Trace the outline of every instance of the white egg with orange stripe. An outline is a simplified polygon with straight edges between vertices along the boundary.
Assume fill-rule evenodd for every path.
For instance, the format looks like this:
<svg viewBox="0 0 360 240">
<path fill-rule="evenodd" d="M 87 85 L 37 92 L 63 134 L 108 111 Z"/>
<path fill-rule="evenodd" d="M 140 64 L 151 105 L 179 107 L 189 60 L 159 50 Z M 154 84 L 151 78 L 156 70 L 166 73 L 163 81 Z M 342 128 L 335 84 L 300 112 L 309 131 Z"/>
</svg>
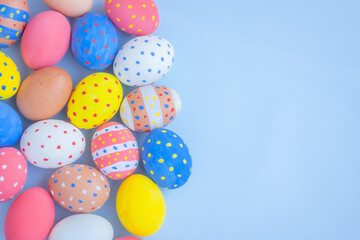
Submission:
<svg viewBox="0 0 360 240">
<path fill-rule="evenodd" d="M 139 160 L 139 153 L 137 141 L 131 131 L 123 125 L 115 122 L 108 122 L 99 127 L 94 134 L 92 141 L 91 148 L 93 159 L 96 165 L 101 172 L 108 177 L 115 180 L 123 179 L 132 174 L 136 170 Z"/>
</svg>

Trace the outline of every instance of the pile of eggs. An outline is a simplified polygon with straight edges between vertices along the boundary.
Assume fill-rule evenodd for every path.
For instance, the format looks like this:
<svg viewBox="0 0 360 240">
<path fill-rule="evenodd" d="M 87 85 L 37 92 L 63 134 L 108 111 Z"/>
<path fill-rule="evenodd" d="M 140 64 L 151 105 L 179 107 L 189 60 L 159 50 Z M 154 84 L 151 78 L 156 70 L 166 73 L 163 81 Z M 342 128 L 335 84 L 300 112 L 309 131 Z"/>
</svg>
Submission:
<svg viewBox="0 0 360 240">
<path fill-rule="evenodd" d="M 133 235 L 144 237 L 154 234 L 163 224 L 166 210 L 164 198 L 159 188 L 175 189 L 184 185 L 191 175 L 192 161 L 188 147 L 177 133 L 164 128 L 178 116 L 182 107 L 181 98 L 175 90 L 166 86 L 152 85 L 164 77 L 171 68 L 174 61 L 174 48 L 166 38 L 151 35 L 159 26 L 159 13 L 154 0 L 104 0 L 106 16 L 92 11 L 92 0 L 42 0 L 52 10 L 39 13 L 30 19 L 28 0 L 0 0 L 0 48 L 8 48 L 21 38 L 21 53 L 26 66 L 35 71 L 21 81 L 20 72 L 13 60 L 7 55 L 0 51 L 0 203 L 13 200 L 6 215 L 4 231 L 7 240 L 36 239 L 63 240 L 73 239 L 82 240 L 114 240 L 114 229 L 108 220 L 93 213 L 105 205 L 110 197 L 111 181 L 122 180 L 116 196 L 116 206 L 111 206 L 117 213 L 122 226 Z M 70 47 L 79 66 L 95 72 L 86 77 L 73 88 L 73 80 L 66 70 L 55 66 L 64 56 Z M 48 189 L 34 187 L 21 192 L 28 176 L 28 164 L 53 172 L 48 180 Z M 54 226 L 55 204 L 75 214 L 63 219 Z M 92 162 L 85 164 L 75 164 L 84 153 L 87 145 L 91 145 Z M 117 30 L 137 36 L 120 47 Z M 87 143 L 82 129 L 95 129 L 91 143 Z M 51 119 L 66 107 L 68 121 Z M 132 132 L 147 134 L 141 148 Z M 2 101 L 13 97 L 16 101 L 18 112 Z M 24 129 L 19 113 L 33 123 Z M 142 164 L 148 176 L 132 173 Z M 122 85 L 135 88 L 124 98 Z M 72 29 L 67 17 L 78 18 Z M 116 114 L 120 115 L 122 124 L 111 120 Z M 139 238 L 127 236 L 115 239 L 134 240 Z M 100 71 L 112 66 L 113 74 Z M 19 150 L 12 146 L 20 141 Z"/>
</svg>

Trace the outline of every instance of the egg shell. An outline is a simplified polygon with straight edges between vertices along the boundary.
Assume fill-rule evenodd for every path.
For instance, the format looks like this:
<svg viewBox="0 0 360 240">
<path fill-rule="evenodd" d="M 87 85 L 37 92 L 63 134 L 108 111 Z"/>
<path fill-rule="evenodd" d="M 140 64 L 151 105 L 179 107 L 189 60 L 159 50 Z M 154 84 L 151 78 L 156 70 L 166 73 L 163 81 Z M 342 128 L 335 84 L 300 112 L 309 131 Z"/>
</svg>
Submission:
<svg viewBox="0 0 360 240">
<path fill-rule="evenodd" d="M 8 47 L 12 45 L 20 38 L 27 23 L 29 18 L 29 8 L 28 4 L 26 0 L 0 0 L 0 27 L 1 31 L 0 32 L 0 49 Z"/>
<path fill-rule="evenodd" d="M 71 29 L 70 25 L 65 16 L 60 13 L 53 11 L 46 11 L 38 14 L 30 20 L 24 32 L 21 43 L 21 50 L 24 61 L 27 66 L 32 69 L 35 70 L 46 67 L 56 65 L 64 56 L 69 48 Z"/>
<path fill-rule="evenodd" d="M 52 174 L 49 181 L 49 189 L 52 196 L 57 203 L 64 208 L 77 213 L 88 213 L 96 211 L 104 205 L 110 194 L 110 186 L 105 176 L 95 168 L 86 165 L 72 164 L 61 168 Z"/>
<path fill-rule="evenodd" d="M 115 115 L 119 108 L 123 95 L 122 87 L 117 78 L 110 74 L 106 73 L 97 73 L 89 76 L 84 79 L 77 85 L 72 94 L 68 103 L 67 115 L 70 122 L 79 128 L 88 129 L 96 127 L 110 120 Z"/>
<path fill-rule="evenodd" d="M 96 165 L 101 172 L 108 177 L 114 180 L 124 179 L 134 172 L 138 166 L 139 158 L 139 153 L 137 141 L 131 131 L 123 125 L 115 122 L 107 122 L 98 128 L 94 134 L 91 145 L 91 150 L 93 159 Z"/>
<path fill-rule="evenodd" d="M 20 141 L 20 147 L 27 160 L 34 165 L 41 168 L 57 168 L 74 162 L 81 156 L 85 148 L 85 138 L 81 131 L 70 123 L 60 120 L 49 119 L 49 120 L 40 121 L 33 124 L 28 127 L 23 134 Z"/>
<path fill-rule="evenodd" d="M 5 54 L 2 52 L 0 52 L 0 100 L 7 99 L 15 95 L 18 90 L 20 84 L 20 80 L 21 80 L 19 71 L 16 65 L 9 56 Z"/>
<path fill-rule="evenodd" d="M 181 187 L 187 182 L 191 174 L 192 166 L 192 159 L 187 146 L 181 138 L 175 133 L 169 130 L 163 129 L 157 129 L 147 135 L 143 142 L 142 157 L 145 170 L 154 182 L 158 184 L 158 185 L 167 189 L 175 189 Z"/>
<path fill-rule="evenodd" d="M 130 86 L 142 86 L 151 84 L 158 81 L 167 74 L 172 66 L 174 59 L 174 49 L 169 41 L 161 37 L 153 36 L 145 36 L 141 37 L 138 37 L 129 41 L 123 46 L 119 50 L 114 61 L 113 68 L 114 75 L 124 84 Z"/>
<path fill-rule="evenodd" d="M 157 28 L 159 23 L 159 13 L 156 5 L 153 0 L 143 0 L 139 1 L 127 0 L 105 0 L 105 8 L 108 18 L 113 22 L 116 27 L 129 34 L 140 36 L 152 34 Z"/>
<path fill-rule="evenodd" d="M 117 238 L 114 240 L 142 240 L 140 239 L 135 237 L 129 236 L 124 236 L 122 237 Z"/>
<path fill-rule="evenodd" d="M 27 175 L 27 165 L 26 160 L 24 156 L 21 152 L 16 149 L 8 147 L 0 148 L 0 203 L 7 201 L 11 199 L 19 193 L 23 187 L 26 181 Z"/>
<path fill-rule="evenodd" d="M 55 208 L 54 203 L 50 195 L 44 188 L 35 187 L 27 190 L 22 193 L 14 200 L 7 213 L 5 221 L 4 229 L 6 240 L 45 240 L 47 237 L 53 225 L 55 216 Z"/>
<path fill-rule="evenodd" d="M 109 221 L 102 217 L 96 215 L 90 214 L 77 214 L 65 218 L 56 224 L 50 233 L 49 240 L 112 240 L 114 232 L 112 226 Z"/>
<path fill-rule="evenodd" d="M 137 174 L 134 174 L 125 179 L 120 186 L 116 198 L 116 207 L 120 221 L 125 228 L 131 233 L 137 236 L 144 237 L 152 235 L 160 229 L 164 220 L 166 211 L 165 206 L 165 202 L 161 192 L 152 180 L 145 176 Z"/>
<path fill-rule="evenodd" d="M 69 74 L 64 69 L 57 67 L 46 67 L 34 72 L 27 77 L 21 85 L 16 100 L 17 106 L 22 115 L 28 119 L 33 121 L 37 121 L 51 118 L 61 111 L 65 105 L 66 105 L 72 91 L 72 80 Z"/>
<path fill-rule="evenodd" d="M 22 123 L 20 118 L 16 111 L 6 104 L 0 101 L 0 147 L 7 147 L 12 145 L 16 143 L 19 139 L 22 133 Z"/>
<path fill-rule="evenodd" d="M 71 45 L 74 56 L 81 65 L 91 70 L 97 71 L 105 69 L 112 63 L 119 48 L 119 42 L 115 27 L 108 18 L 98 13 L 88 13 L 79 19 L 75 25 L 72 34 Z"/>
<path fill-rule="evenodd" d="M 148 132 L 165 126 L 172 122 L 179 113 L 181 109 L 182 105 L 180 97 L 176 91 L 165 86 L 151 85 L 141 87 L 134 90 L 124 98 L 120 108 L 120 116 L 124 124 L 130 129 L 139 132 Z"/>
<path fill-rule="evenodd" d="M 93 0 L 60 0 L 62 1 L 54 0 L 43 0 L 43 1 L 46 5 L 52 9 L 61 13 L 69 17 L 79 17 L 87 13 L 91 10 L 93 4 Z"/>
</svg>

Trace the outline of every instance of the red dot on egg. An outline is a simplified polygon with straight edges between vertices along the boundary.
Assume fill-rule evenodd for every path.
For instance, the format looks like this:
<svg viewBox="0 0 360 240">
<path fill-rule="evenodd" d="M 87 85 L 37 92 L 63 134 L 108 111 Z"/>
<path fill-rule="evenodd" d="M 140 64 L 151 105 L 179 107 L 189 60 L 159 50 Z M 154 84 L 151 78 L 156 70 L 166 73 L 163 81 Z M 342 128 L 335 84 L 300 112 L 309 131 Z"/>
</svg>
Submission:
<svg viewBox="0 0 360 240">
<path fill-rule="evenodd" d="M 85 64 L 89 65 L 90 64 L 89 61 L 85 61 Z"/>
<path fill-rule="evenodd" d="M 86 91 L 83 91 L 82 94 L 85 95 L 86 93 Z"/>
<path fill-rule="evenodd" d="M 92 42 L 95 44 L 96 42 L 96 40 L 94 38 Z"/>
<path fill-rule="evenodd" d="M 86 110 L 88 108 L 85 106 L 83 106 L 83 110 Z"/>
<path fill-rule="evenodd" d="M 76 116 L 76 112 L 73 112 L 73 115 Z"/>
<path fill-rule="evenodd" d="M 98 99 L 94 99 L 94 102 L 97 103 L 100 101 Z"/>
<path fill-rule="evenodd" d="M 84 122 L 87 122 L 87 119 L 83 119 Z"/>
<path fill-rule="evenodd" d="M 97 56 L 97 59 L 100 60 L 102 58 L 99 56 Z"/>
</svg>

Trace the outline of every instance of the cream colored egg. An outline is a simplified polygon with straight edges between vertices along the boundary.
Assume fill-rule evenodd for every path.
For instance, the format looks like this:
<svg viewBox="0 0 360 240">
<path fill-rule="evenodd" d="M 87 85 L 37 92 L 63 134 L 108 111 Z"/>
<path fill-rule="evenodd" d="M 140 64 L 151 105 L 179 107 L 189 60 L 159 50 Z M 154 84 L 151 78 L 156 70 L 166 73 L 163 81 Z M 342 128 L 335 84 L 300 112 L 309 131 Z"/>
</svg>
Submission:
<svg viewBox="0 0 360 240">
<path fill-rule="evenodd" d="M 60 0 L 43 0 L 43 1 L 46 5 L 52 9 L 61 13 L 69 17 L 79 17 L 89 12 L 90 12 L 91 8 L 92 8 L 93 2 L 92 0 L 64 0 L 58 1 Z"/>
</svg>

